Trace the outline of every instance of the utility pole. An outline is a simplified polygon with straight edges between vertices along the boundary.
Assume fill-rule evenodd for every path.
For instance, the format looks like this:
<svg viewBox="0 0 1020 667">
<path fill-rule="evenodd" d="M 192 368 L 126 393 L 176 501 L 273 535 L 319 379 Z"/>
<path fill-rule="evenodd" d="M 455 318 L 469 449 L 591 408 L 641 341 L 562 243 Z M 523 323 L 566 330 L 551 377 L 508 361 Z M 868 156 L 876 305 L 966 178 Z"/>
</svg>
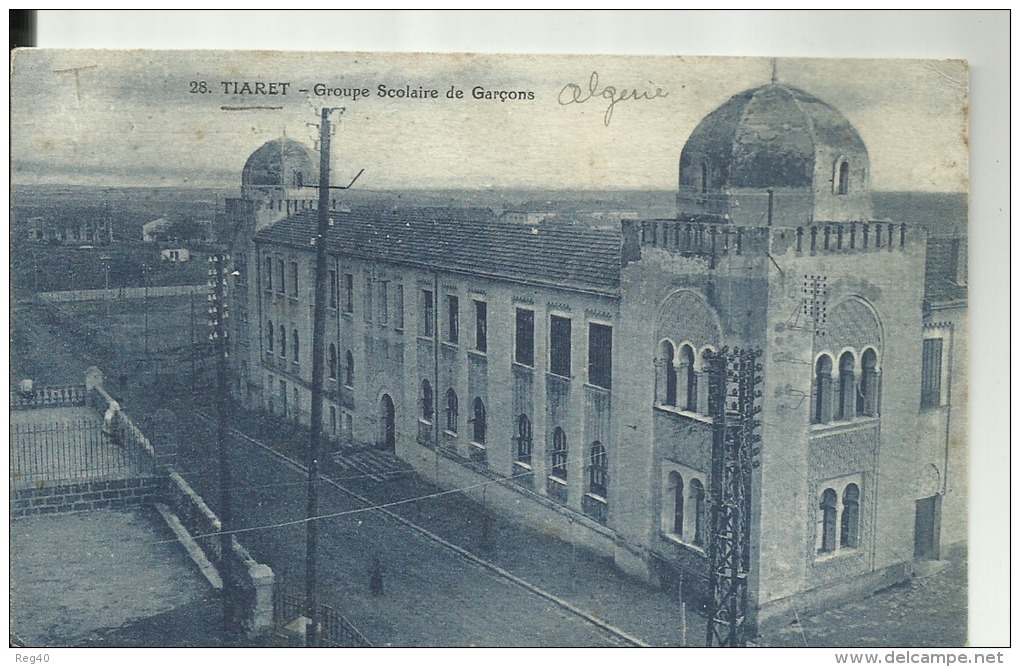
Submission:
<svg viewBox="0 0 1020 667">
<path fill-rule="evenodd" d="M 231 479 L 228 453 L 227 374 L 227 331 L 226 320 L 229 316 L 226 300 L 226 263 L 230 257 L 224 254 L 216 254 L 209 257 L 210 267 L 208 272 L 210 291 L 209 298 L 210 306 L 208 310 L 210 330 L 209 337 L 216 351 L 217 363 L 216 371 L 217 381 L 216 393 L 217 437 L 219 452 L 219 469 L 220 501 L 219 514 L 221 522 L 220 560 L 223 577 L 223 627 L 224 637 L 230 637 L 233 632 L 233 578 L 228 564 L 232 546 L 231 494 L 230 489 Z"/>
<path fill-rule="evenodd" d="M 710 586 L 712 597 L 709 602 L 706 646 L 743 647 L 747 643 L 748 581 L 750 570 L 750 543 L 752 472 L 758 465 L 760 435 L 755 432 L 761 423 L 756 417 L 762 408 L 755 403 L 762 393 L 756 387 L 761 381 L 761 350 L 724 348 L 718 352 L 706 352 L 706 360 L 709 365 L 709 412 L 713 420 L 713 434 L 711 484 L 711 530 L 708 548 Z"/>
<path fill-rule="evenodd" d="M 330 115 L 334 112 L 344 113 L 345 108 L 322 108 L 319 128 L 320 158 L 320 176 L 318 186 L 317 228 L 315 238 L 316 254 L 313 308 L 312 362 L 310 429 L 308 464 L 306 522 L 306 571 L 305 616 L 308 620 L 305 630 L 305 646 L 316 646 L 318 641 L 317 554 L 318 461 L 322 436 L 323 394 L 325 355 L 325 315 L 328 284 L 327 247 L 327 237 L 330 224 L 330 189 L 349 189 L 364 170 L 359 172 L 348 186 L 330 186 L 330 148 L 331 130 Z"/>
</svg>

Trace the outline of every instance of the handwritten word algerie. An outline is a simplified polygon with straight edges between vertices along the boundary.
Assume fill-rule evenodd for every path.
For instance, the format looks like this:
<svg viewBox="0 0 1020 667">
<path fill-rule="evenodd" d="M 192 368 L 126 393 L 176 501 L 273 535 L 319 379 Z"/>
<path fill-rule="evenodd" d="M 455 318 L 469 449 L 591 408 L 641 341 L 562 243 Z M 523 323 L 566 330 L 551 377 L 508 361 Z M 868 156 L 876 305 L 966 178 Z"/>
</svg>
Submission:
<svg viewBox="0 0 1020 667">
<path fill-rule="evenodd" d="M 654 92 L 646 90 L 641 92 L 636 89 L 617 88 L 613 86 L 606 86 L 599 90 L 599 75 L 597 71 L 593 71 L 589 79 L 586 92 L 579 84 L 568 83 L 561 90 L 558 97 L 559 105 L 582 104 L 594 98 L 599 98 L 610 101 L 604 113 L 604 125 L 608 126 L 612 118 L 615 106 L 617 103 L 629 100 L 650 100 L 668 96 L 668 92 L 664 91 L 660 88 L 656 88 Z"/>
</svg>

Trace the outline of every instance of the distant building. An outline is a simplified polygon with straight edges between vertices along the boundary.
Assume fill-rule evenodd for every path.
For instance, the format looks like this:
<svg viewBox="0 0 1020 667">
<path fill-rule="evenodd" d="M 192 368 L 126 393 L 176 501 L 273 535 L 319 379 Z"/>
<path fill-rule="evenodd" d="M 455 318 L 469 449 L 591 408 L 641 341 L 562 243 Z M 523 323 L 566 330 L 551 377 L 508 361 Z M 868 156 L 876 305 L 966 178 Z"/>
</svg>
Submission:
<svg viewBox="0 0 1020 667">
<path fill-rule="evenodd" d="M 651 582 L 682 582 L 687 600 L 703 601 L 710 595 L 708 566 L 714 426 L 706 354 L 726 347 L 760 349 L 760 453 L 752 474 L 748 595 L 753 620 L 863 595 L 909 577 L 914 560 L 936 559 L 966 538 L 966 270 L 960 237 L 928 240 L 926 229 L 872 217 L 869 154 L 853 126 L 834 108 L 802 91 L 774 82 L 736 95 L 696 126 L 681 153 L 675 218 L 621 222 L 612 229 L 518 224 L 531 221 L 466 209 L 331 210 L 330 215 L 324 428 L 337 442 L 369 443 L 400 457 L 447 488 L 487 489 L 487 504 L 512 517 L 607 555 L 622 569 Z M 255 151 L 242 176 L 242 198 L 227 203 L 235 225 L 232 360 L 241 400 L 282 417 L 309 423 L 316 194 L 293 175 L 315 173 L 312 152 L 286 139 Z"/>
<path fill-rule="evenodd" d="M 500 217 L 504 221 L 517 224 L 536 225 L 546 222 L 587 220 L 594 223 L 603 222 L 616 226 L 621 219 L 633 219 L 639 215 L 635 210 L 622 209 L 617 205 L 607 202 L 573 201 L 563 201 L 531 202 L 504 209 Z"/>
<path fill-rule="evenodd" d="M 88 215 L 85 219 L 79 220 L 54 220 L 44 217 L 32 217 L 27 220 L 26 240 L 36 243 L 42 243 L 58 245 L 107 245 L 113 242 L 114 238 L 111 222 L 100 214 Z"/>
<path fill-rule="evenodd" d="M 181 263 L 190 261 L 190 250 L 186 248 L 167 248 L 161 250 L 161 260 L 177 263 Z"/>
</svg>

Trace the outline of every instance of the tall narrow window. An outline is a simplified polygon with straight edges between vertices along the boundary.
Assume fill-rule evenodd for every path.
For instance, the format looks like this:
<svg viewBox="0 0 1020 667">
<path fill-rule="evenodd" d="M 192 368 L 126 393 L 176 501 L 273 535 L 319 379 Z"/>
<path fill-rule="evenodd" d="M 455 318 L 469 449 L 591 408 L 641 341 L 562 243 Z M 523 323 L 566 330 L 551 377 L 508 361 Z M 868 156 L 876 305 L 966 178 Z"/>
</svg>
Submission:
<svg viewBox="0 0 1020 667">
<path fill-rule="evenodd" d="M 290 264 L 291 271 L 290 278 L 290 297 L 298 297 L 299 291 L 298 274 L 299 270 L 297 261 L 292 261 Z"/>
<path fill-rule="evenodd" d="M 484 301 L 474 301 L 475 307 L 475 350 L 482 352 L 486 352 L 487 348 L 487 305 Z"/>
<path fill-rule="evenodd" d="M 660 405 L 677 406 L 677 381 L 674 365 L 674 349 L 672 343 L 664 339 L 659 346 L 659 357 L 656 361 L 657 379 L 657 391 Z"/>
<path fill-rule="evenodd" d="M 671 532 L 678 536 L 683 537 L 684 513 L 684 485 L 683 478 L 675 471 L 670 473 L 669 482 L 673 504 L 672 528 Z"/>
<path fill-rule="evenodd" d="M 813 423 L 825 423 L 831 420 L 831 382 L 832 360 L 827 356 L 823 355 L 818 360 L 816 364 L 813 392 L 815 399 L 813 415 Z"/>
<path fill-rule="evenodd" d="M 434 334 L 435 307 L 432 290 L 422 290 L 422 315 L 420 331 L 426 337 L 432 338 Z"/>
<path fill-rule="evenodd" d="M 553 448 L 551 458 L 551 476 L 566 482 L 567 476 L 567 457 L 568 453 L 567 446 L 567 439 L 564 430 L 560 427 L 556 427 L 553 436 Z"/>
<path fill-rule="evenodd" d="M 836 547 L 837 498 L 837 492 L 830 488 L 823 492 L 819 507 L 821 515 L 821 541 L 819 549 L 820 554 L 834 551 Z"/>
<path fill-rule="evenodd" d="M 354 309 L 353 306 L 354 302 L 353 293 L 353 274 L 346 273 L 344 277 L 344 312 L 349 313 L 353 313 Z"/>
<path fill-rule="evenodd" d="M 292 332 L 292 342 L 291 346 L 292 350 L 292 359 L 295 363 L 299 362 L 300 356 L 300 347 L 298 330 L 294 329 Z"/>
<path fill-rule="evenodd" d="M 268 321 L 267 338 L 267 351 L 271 353 L 274 352 L 274 326 L 271 320 Z"/>
<path fill-rule="evenodd" d="M 856 484 L 851 483 L 843 491 L 843 509 L 841 517 L 840 540 L 840 547 L 856 548 L 859 542 L 860 502 L 860 490 Z"/>
<path fill-rule="evenodd" d="M 394 327 L 399 330 L 404 329 L 404 289 L 402 284 L 397 284 L 395 293 L 394 316 Z"/>
<path fill-rule="evenodd" d="M 680 371 L 679 376 L 683 379 L 684 385 L 684 399 L 683 406 L 687 411 L 694 412 L 698 412 L 698 389 L 697 374 L 695 368 L 695 358 L 693 349 L 686 345 L 681 348 L 680 355 Z"/>
<path fill-rule="evenodd" d="M 595 441 L 590 449 L 589 484 L 589 492 L 603 498 L 607 498 L 607 484 L 608 478 L 607 455 L 604 447 L 600 442 Z"/>
<path fill-rule="evenodd" d="M 345 375 L 344 384 L 348 387 L 353 387 L 354 383 L 355 371 L 354 360 L 352 352 L 348 350 L 345 357 Z"/>
<path fill-rule="evenodd" d="M 333 435 L 336 435 L 338 431 L 338 423 L 336 407 L 331 405 L 329 408 L 330 422 L 330 430 Z"/>
<path fill-rule="evenodd" d="M 273 261 L 271 257 L 267 256 L 265 259 L 265 276 L 266 282 L 265 289 L 271 291 L 273 288 Z"/>
<path fill-rule="evenodd" d="M 703 546 L 705 542 L 706 514 L 705 507 L 706 495 L 703 483 L 697 479 L 693 479 L 690 484 L 691 490 L 691 495 L 694 506 L 694 534 L 693 541 L 695 545 Z"/>
<path fill-rule="evenodd" d="M 457 296 L 451 295 L 447 295 L 447 341 L 454 344 L 459 343 L 459 300 Z"/>
<path fill-rule="evenodd" d="M 372 320 L 373 296 L 374 285 L 371 275 L 366 274 L 364 284 L 364 289 L 363 318 L 366 323 L 370 323 Z"/>
<path fill-rule="evenodd" d="M 878 386 L 877 353 L 869 347 L 862 356 L 861 363 L 862 369 L 857 400 L 857 414 L 864 416 L 878 416 Z"/>
<path fill-rule="evenodd" d="M 380 281 L 379 286 L 379 324 L 385 326 L 388 324 L 389 315 L 388 308 L 389 304 L 388 303 L 388 281 Z"/>
<path fill-rule="evenodd" d="M 703 162 L 701 165 L 701 191 L 703 195 L 708 192 L 709 171 L 707 165 Z"/>
<path fill-rule="evenodd" d="M 550 370 L 553 374 L 565 377 L 570 377 L 571 357 L 571 322 L 568 318 L 552 315 L 550 319 Z"/>
<path fill-rule="evenodd" d="M 921 408 L 938 408 L 941 404 L 941 387 L 943 342 L 942 338 L 930 338 L 923 341 L 922 355 Z"/>
<path fill-rule="evenodd" d="M 612 381 L 612 327 L 604 324 L 590 323 L 589 328 L 589 355 L 588 371 L 590 384 L 607 389 L 611 389 Z"/>
<path fill-rule="evenodd" d="M 329 307 L 335 310 L 338 306 L 338 293 L 337 274 L 335 270 L 329 270 Z"/>
<path fill-rule="evenodd" d="M 530 310 L 521 308 L 516 308 L 515 350 L 515 361 L 519 364 L 530 366 L 534 366 L 534 312 Z"/>
<path fill-rule="evenodd" d="M 421 387 L 421 411 L 422 419 L 431 422 L 433 413 L 433 392 L 431 384 L 428 380 L 423 380 Z"/>
<path fill-rule="evenodd" d="M 287 334 L 286 330 L 282 324 L 279 329 L 280 334 L 279 341 L 280 344 L 279 355 L 285 359 L 287 355 Z"/>
<path fill-rule="evenodd" d="M 286 285 L 285 272 L 285 263 L 282 258 L 277 260 L 278 276 L 278 281 L 277 292 L 280 294 L 284 294 Z"/>
<path fill-rule="evenodd" d="M 839 403 L 837 407 L 837 418 L 842 421 L 850 420 L 855 411 L 855 397 L 856 383 L 854 369 L 855 362 L 853 356 L 849 351 L 840 356 L 839 383 Z"/>
<path fill-rule="evenodd" d="M 517 430 L 517 436 L 516 461 L 529 465 L 531 465 L 533 444 L 532 428 L 530 420 L 526 415 L 522 414 L 518 417 Z"/>
<path fill-rule="evenodd" d="M 335 344 L 331 343 L 329 347 L 329 378 L 333 380 L 338 380 L 338 353 Z"/>
<path fill-rule="evenodd" d="M 481 444 L 485 444 L 486 432 L 486 414 L 484 404 L 480 397 L 476 397 L 473 404 L 473 421 L 472 438 L 475 443 Z"/>
<path fill-rule="evenodd" d="M 838 172 L 838 181 L 837 194 L 842 195 L 848 195 L 850 170 L 848 161 L 840 161 Z"/>
<path fill-rule="evenodd" d="M 279 389 L 281 400 L 281 407 L 282 411 L 281 414 L 285 417 L 290 417 L 290 412 L 288 406 L 288 390 L 286 381 L 280 379 Z"/>
<path fill-rule="evenodd" d="M 447 390 L 446 399 L 446 430 L 451 432 L 456 433 L 458 429 L 458 399 L 456 393 L 453 388 Z"/>
</svg>

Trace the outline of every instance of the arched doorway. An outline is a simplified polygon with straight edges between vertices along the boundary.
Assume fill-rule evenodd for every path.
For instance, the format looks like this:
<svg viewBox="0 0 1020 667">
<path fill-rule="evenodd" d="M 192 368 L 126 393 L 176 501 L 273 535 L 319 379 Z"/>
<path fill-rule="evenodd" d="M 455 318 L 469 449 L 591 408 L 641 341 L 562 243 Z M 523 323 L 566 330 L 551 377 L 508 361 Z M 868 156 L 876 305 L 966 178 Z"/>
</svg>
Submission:
<svg viewBox="0 0 1020 667">
<path fill-rule="evenodd" d="M 380 440 L 378 444 L 380 448 L 391 452 L 395 452 L 395 411 L 394 404 L 391 398 L 388 394 L 384 394 L 381 399 L 380 404 L 381 429 Z"/>
</svg>

